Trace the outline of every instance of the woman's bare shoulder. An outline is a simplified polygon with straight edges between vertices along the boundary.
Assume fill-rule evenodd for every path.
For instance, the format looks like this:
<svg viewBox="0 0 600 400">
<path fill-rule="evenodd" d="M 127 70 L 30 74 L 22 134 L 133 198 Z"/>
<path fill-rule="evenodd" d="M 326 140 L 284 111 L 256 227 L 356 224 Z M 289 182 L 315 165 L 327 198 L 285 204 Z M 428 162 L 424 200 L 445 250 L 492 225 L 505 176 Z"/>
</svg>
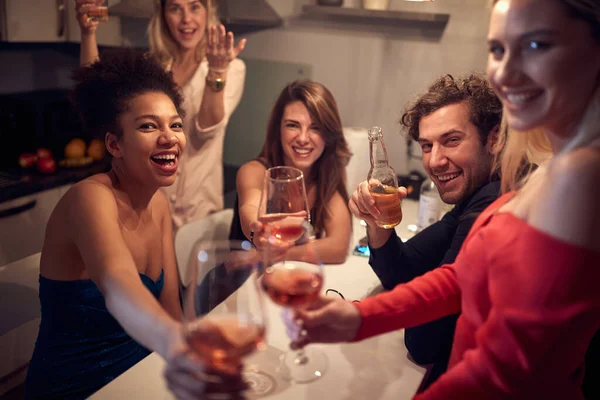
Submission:
<svg viewBox="0 0 600 400">
<path fill-rule="evenodd" d="M 574 150 L 556 158 L 547 171 L 549 180 L 558 189 L 565 191 L 564 195 L 568 195 L 576 199 L 582 196 L 582 200 L 590 196 L 596 197 L 598 193 L 596 185 L 600 182 L 600 148 L 588 147 Z"/>
<path fill-rule="evenodd" d="M 600 149 L 589 147 L 574 150 L 553 160 L 547 171 L 542 190 L 536 201 L 536 206 L 532 208 L 533 225 L 550 234 L 572 244 L 600 251 L 600 236 L 592 234 L 600 222 L 600 207 L 598 207 L 598 185 L 600 181 Z"/>
<path fill-rule="evenodd" d="M 114 186 L 107 174 L 96 174 L 80 181 L 72 186 L 67 192 L 68 194 L 87 197 L 89 196 L 98 195 L 102 196 L 102 194 L 108 195 L 113 193 Z"/>
<path fill-rule="evenodd" d="M 98 174 L 82 180 L 72 186 L 61 199 L 59 203 L 66 212 L 70 213 L 82 211 L 86 209 L 93 209 L 97 207 L 101 207 L 109 210 L 114 205 L 116 208 L 116 201 L 114 192 L 114 188 L 110 179 L 106 174 Z"/>
<path fill-rule="evenodd" d="M 240 167 L 237 173 L 237 180 L 238 184 L 246 182 L 254 181 L 258 178 L 262 182 L 263 177 L 266 170 L 265 166 L 260 162 L 256 160 L 252 160 L 247 162 Z"/>
</svg>

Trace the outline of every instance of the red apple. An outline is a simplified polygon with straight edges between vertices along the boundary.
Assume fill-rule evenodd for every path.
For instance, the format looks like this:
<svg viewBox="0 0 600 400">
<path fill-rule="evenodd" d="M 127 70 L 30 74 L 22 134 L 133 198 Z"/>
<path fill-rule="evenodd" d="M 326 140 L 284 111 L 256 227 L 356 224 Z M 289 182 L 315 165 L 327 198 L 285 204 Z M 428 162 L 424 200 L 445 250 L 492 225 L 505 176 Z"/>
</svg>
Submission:
<svg viewBox="0 0 600 400">
<path fill-rule="evenodd" d="M 52 154 L 51 151 L 45 148 L 38 148 L 37 151 L 37 155 L 38 159 L 48 158 L 52 158 Z"/>
<path fill-rule="evenodd" d="M 32 167 L 36 164 L 37 158 L 36 154 L 30 153 L 24 153 L 19 156 L 18 160 L 19 164 L 22 168 L 30 168 Z"/>
<path fill-rule="evenodd" d="M 56 169 L 56 162 L 51 158 L 38 158 L 36 165 L 38 170 L 43 173 L 45 174 L 49 174 L 53 173 Z"/>
</svg>

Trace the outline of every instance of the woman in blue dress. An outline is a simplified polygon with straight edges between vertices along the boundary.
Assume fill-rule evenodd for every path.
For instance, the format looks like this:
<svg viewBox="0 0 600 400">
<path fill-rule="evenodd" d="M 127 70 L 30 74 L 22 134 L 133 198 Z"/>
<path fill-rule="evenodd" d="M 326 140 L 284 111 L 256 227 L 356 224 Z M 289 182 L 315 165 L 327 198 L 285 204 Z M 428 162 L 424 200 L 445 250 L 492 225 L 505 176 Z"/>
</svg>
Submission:
<svg viewBox="0 0 600 400">
<path fill-rule="evenodd" d="M 219 386 L 194 378 L 205 369 L 196 359 L 183 338 L 175 256 L 173 245 L 171 216 L 167 199 L 159 188 L 173 184 L 186 145 L 181 108 L 182 99 L 170 75 L 150 56 L 128 52 L 106 57 L 88 67 L 83 67 L 72 73 L 76 84 L 72 98 L 88 131 L 103 139 L 112 159 L 112 170 L 85 179 L 71 187 L 57 205 L 48 222 L 40 265 L 41 324 L 26 383 L 26 399 L 47 398 L 73 399 L 86 398 L 153 351 L 158 352 L 167 362 L 167 377 L 170 387 L 178 397 L 200 396 L 207 390 L 220 390 Z M 242 385 L 239 376 L 221 377 L 225 387 L 234 391 Z"/>
</svg>

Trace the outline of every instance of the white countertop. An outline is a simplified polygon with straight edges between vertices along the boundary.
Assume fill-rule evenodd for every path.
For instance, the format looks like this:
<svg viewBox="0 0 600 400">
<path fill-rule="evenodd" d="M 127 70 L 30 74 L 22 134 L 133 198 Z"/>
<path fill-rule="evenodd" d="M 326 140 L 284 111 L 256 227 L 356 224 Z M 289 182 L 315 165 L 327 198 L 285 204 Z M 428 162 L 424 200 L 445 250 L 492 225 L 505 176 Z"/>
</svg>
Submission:
<svg viewBox="0 0 600 400">
<path fill-rule="evenodd" d="M 426 369 L 409 360 L 403 339 L 403 331 L 393 332 L 356 343 L 321 345 L 309 345 L 321 348 L 328 358 L 329 365 L 322 378 L 312 382 L 303 384 L 284 381 L 278 377 L 275 371 L 278 356 L 288 349 L 289 342 L 281 316 L 281 308 L 267 300 L 268 325 L 266 341 L 268 349 L 256 353 L 246 360 L 246 369 L 250 371 L 256 370 L 269 375 L 275 380 L 275 390 L 260 398 L 272 400 L 319 399 L 342 400 L 392 400 L 410 399 L 416 393 Z M 90 398 L 95 400 L 112 399 L 148 399 L 165 400 L 174 398 L 168 390 L 162 374 L 165 364 L 159 354 L 153 353 L 107 385 Z M 338 265 L 328 265 L 324 267 L 324 290 L 330 288 L 338 290 L 349 300 L 358 300 L 382 290 L 378 279 L 368 264 L 368 258 L 349 254 L 345 263 Z M 407 225 L 416 223 L 418 202 L 406 199 L 403 203 L 404 221 L 395 228 L 401 238 L 406 239 L 412 236 Z M 355 218 L 353 247 L 366 232 Z"/>
</svg>

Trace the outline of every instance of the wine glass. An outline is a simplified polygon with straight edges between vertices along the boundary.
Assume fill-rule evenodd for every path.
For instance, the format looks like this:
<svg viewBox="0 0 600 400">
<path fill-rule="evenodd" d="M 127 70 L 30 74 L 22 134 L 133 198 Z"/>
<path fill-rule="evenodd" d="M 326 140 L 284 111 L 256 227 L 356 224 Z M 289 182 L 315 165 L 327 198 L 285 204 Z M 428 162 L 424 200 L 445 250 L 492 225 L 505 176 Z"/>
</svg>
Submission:
<svg viewBox="0 0 600 400">
<path fill-rule="evenodd" d="M 228 373 L 234 373 L 239 370 L 243 358 L 251 354 L 256 350 L 265 348 L 264 340 L 266 325 L 266 316 L 263 295 L 258 282 L 260 256 L 248 241 L 216 241 L 208 240 L 197 242 L 194 247 L 187 268 L 187 286 L 183 297 L 184 323 L 184 334 L 189 345 L 203 361 L 211 368 Z M 254 374 L 250 377 L 243 373 L 244 379 L 250 383 L 250 392 L 254 386 L 260 386 L 262 390 L 268 390 L 267 386 L 273 386 L 274 379 L 264 375 L 264 382 L 257 382 L 263 375 Z"/>
<path fill-rule="evenodd" d="M 264 272 L 261 281 L 262 288 L 276 304 L 292 309 L 297 309 L 307 306 L 317 298 L 323 283 L 322 265 L 312 242 L 312 229 L 309 223 L 310 217 L 303 175 L 300 170 L 289 167 L 274 167 L 266 171 L 258 217 L 264 227 L 264 233 L 267 243 L 262 252 Z M 327 359 L 322 351 L 312 348 L 283 353 L 280 371 L 284 378 L 300 383 L 314 381 L 323 375 L 327 367 Z"/>
<path fill-rule="evenodd" d="M 306 228 L 306 222 L 310 223 L 310 212 L 307 199 L 303 173 L 298 169 L 291 167 L 271 167 L 265 173 L 257 219 L 265 226 L 268 226 L 273 239 L 282 244 L 293 244 L 304 235 Z"/>
</svg>

